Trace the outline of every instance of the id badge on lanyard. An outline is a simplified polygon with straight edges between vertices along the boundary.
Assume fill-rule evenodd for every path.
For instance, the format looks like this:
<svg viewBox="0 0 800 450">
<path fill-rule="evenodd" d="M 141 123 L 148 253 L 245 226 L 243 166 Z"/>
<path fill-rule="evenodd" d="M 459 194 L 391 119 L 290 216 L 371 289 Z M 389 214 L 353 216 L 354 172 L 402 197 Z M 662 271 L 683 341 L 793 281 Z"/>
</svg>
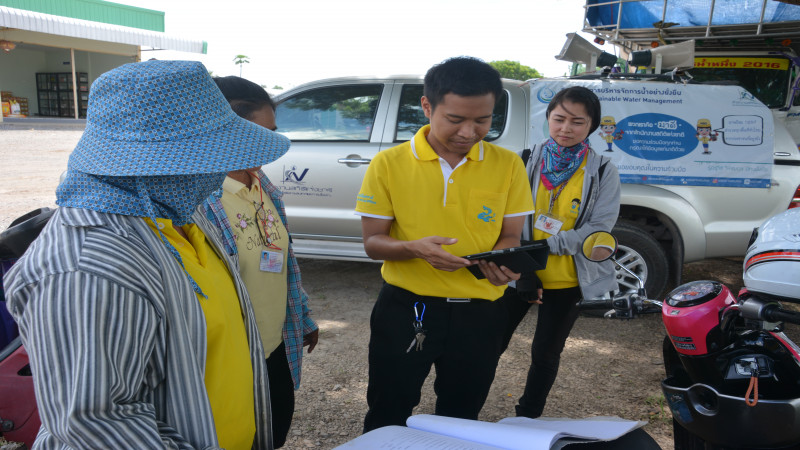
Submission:
<svg viewBox="0 0 800 450">
<path fill-rule="evenodd" d="M 256 225 L 263 244 L 269 248 L 261 250 L 259 265 L 259 270 L 263 272 L 278 273 L 282 272 L 284 257 L 282 249 L 273 244 L 269 237 L 269 233 L 267 229 L 267 215 L 264 211 L 263 191 L 259 187 L 260 203 L 254 202 L 256 213 L 255 215 Z M 253 178 L 258 178 L 256 174 L 250 173 Z M 259 211 L 261 211 L 262 216 L 259 215 Z"/>
<path fill-rule="evenodd" d="M 264 272 L 281 273 L 283 265 L 283 253 L 279 251 L 262 250 L 260 260 L 259 269 Z"/>
<path fill-rule="evenodd" d="M 552 212 L 555 202 L 563 190 L 567 182 L 564 182 L 558 189 L 554 197 L 553 190 L 549 191 L 550 197 L 549 208 L 547 213 L 541 213 L 535 218 L 534 228 L 554 236 L 560 231 L 565 220 Z"/>
</svg>

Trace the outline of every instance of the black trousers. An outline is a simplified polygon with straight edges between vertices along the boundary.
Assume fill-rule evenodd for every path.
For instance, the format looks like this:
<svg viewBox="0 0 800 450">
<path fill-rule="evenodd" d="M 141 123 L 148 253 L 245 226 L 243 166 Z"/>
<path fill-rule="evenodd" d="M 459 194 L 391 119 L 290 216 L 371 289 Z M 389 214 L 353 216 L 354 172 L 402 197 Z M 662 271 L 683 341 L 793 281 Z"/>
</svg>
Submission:
<svg viewBox="0 0 800 450">
<path fill-rule="evenodd" d="M 279 448 L 283 446 L 286 440 L 291 424 L 295 406 L 294 385 L 289 367 L 284 343 L 282 342 L 269 356 L 266 361 L 269 380 L 269 386 L 274 447 Z"/>
<path fill-rule="evenodd" d="M 542 304 L 538 306 L 538 316 L 531 349 L 531 365 L 528 372 L 525 389 L 516 408 L 516 415 L 533 418 L 541 417 L 549 393 L 556 378 L 560 362 L 560 356 L 573 326 L 579 315 L 578 303 L 582 296 L 580 289 L 575 287 L 564 289 L 544 289 L 542 299 Z M 503 334 L 502 351 L 506 348 L 516 328 L 532 305 L 518 296 L 515 289 L 509 287 L 499 301 L 508 311 L 507 326 Z"/>
<path fill-rule="evenodd" d="M 373 309 L 370 321 L 369 364 L 369 379 L 367 393 L 368 410 L 364 422 L 364 432 L 388 425 L 403 425 L 421 399 L 421 389 L 432 365 L 436 371 L 434 390 L 437 396 L 434 414 L 459 418 L 476 419 L 487 397 L 500 355 L 501 333 L 505 326 L 507 312 L 496 301 L 474 300 L 467 303 L 448 303 L 445 298 L 422 297 L 395 286 L 384 284 Z M 414 305 L 418 302 L 417 309 L 421 315 L 423 303 L 425 308 L 422 320 L 426 336 L 421 351 L 406 351 L 415 337 L 413 323 L 415 319 Z"/>
</svg>

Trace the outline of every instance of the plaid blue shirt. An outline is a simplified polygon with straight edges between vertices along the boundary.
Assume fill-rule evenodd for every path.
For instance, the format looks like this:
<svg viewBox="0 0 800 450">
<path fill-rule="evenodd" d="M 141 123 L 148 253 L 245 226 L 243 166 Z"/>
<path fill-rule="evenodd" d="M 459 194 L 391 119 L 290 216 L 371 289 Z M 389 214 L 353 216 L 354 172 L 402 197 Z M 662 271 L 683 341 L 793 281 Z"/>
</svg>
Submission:
<svg viewBox="0 0 800 450">
<path fill-rule="evenodd" d="M 308 305 L 308 296 L 302 287 L 300 270 L 290 242 L 289 249 L 287 275 L 287 301 L 286 318 L 283 329 L 283 339 L 295 389 L 299 388 L 301 377 L 301 368 L 304 336 L 319 328 L 310 316 L 311 311 Z M 239 258 L 234 235 L 230 222 L 221 202 L 222 191 L 218 190 L 207 199 L 200 207 L 205 216 L 221 230 L 223 237 L 223 244 L 229 255 Z M 258 170 L 257 174 L 259 178 L 262 191 L 267 192 L 278 211 L 285 228 L 289 230 L 282 198 L 282 192 L 270 182 L 262 170 Z"/>
</svg>

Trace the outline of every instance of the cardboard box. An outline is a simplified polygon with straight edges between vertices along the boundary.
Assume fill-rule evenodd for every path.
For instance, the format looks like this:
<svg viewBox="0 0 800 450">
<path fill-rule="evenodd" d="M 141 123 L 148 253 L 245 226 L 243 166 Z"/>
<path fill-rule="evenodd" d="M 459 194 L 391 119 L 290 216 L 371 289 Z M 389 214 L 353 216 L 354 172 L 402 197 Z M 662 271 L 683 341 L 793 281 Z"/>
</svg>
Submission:
<svg viewBox="0 0 800 450">
<path fill-rule="evenodd" d="M 28 105 L 28 98 L 16 97 L 14 99 L 17 103 L 19 106 L 19 114 L 23 116 L 27 116 L 29 112 Z"/>
</svg>

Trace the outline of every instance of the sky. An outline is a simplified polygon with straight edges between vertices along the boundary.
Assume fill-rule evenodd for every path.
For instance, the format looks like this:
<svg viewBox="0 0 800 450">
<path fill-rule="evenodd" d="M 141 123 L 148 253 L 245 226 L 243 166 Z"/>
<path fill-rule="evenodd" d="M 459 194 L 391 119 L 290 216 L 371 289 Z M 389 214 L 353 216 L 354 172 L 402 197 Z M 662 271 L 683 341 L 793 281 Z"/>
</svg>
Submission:
<svg viewBox="0 0 800 450">
<path fill-rule="evenodd" d="M 411 0 L 395 1 L 365 0 L 225 0 L 211 3 L 194 0 L 111 0 L 115 2 L 165 12 L 165 34 L 207 41 L 207 55 L 168 51 L 143 52 L 142 59 L 188 59 L 202 61 L 215 76 L 240 75 L 239 68 L 234 62 L 235 55 L 246 55 L 250 62 L 241 65 L 241 76 L 269 88 L 279 86 L 285 89 L 313 80 L 340 76 L 371 75 L 424 74 L 429 67 L 449 57 L 463 55 L 478 57 L 486 61 L 511 60 L 534 68 L 546 76 L 561 76 L 569 71 L 570 64 L 555 59 L 566 40 L 566 33 L 582 29 L 585 0 L 496 0 L 492 1 L 462 0 Z M 602 49 L 613 53 L 608 43 Z"/>
</svg>

